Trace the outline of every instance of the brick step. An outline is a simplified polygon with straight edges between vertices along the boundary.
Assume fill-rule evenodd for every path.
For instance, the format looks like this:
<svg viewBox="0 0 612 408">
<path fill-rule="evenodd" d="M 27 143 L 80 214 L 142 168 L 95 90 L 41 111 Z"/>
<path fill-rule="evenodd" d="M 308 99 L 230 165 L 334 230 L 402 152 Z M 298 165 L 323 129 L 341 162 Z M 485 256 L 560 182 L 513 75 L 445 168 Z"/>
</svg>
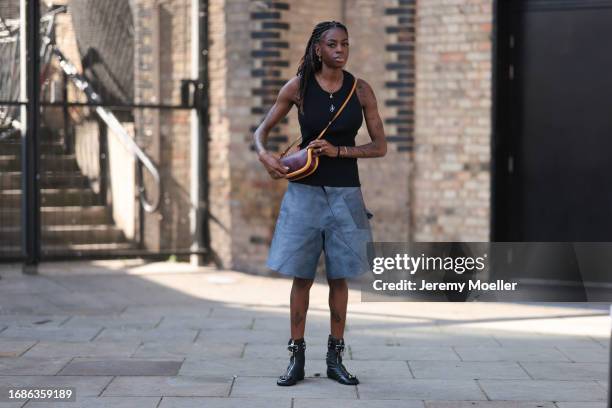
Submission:
<svg viewBox="0 0 612 408">
<path fill-rule="evenodd" d="M 12 155 L 17 156 L 21 155 L 22 142 L 10 141 L 12 142 L 0 142 L 0 154 L 5 155 Z M 40 154 L 60 155 L 64 154 L 64 149 L 63 144 L 59 143 L 40 143 Z"/>
<path fill-rule="evenodd" d="M 98 204 L 98 199 L 91 189 L 68 188 L 63 189 L 41 189 L 41 206 L 89 206 Z M 14 207 L 19 207 L 21 204 L 22 191 L 19 189 L 13 189 L 11 190 L 0 190 L 0 208 L 4 209 Z"/>
<path fill-rule="evenodd" d="M 81 207 L 73 206 L 61 206 L 57 207 L 41 207 L 41 224 L 46 226 L 55 225 L 99 224 L 112 224 L 112 219 L 104 206 L 87 206 Z M 14 208 L 0 210 L 0 225 L 5 226 L 17 226 L 21 225 L 20 213 L 20 209 Z"/>
<path fill-rule="evenodd" d="M 123 232 L 113 225 L 103 225 L 63 225 L 45 226 L 41 227 L 41 242 L 44 244 L 62 244 L 64 245 L 77 244 L 121 243 L 126 241 Z M 5 245 L 9 245 L 19 240 L 21 235 L 21 228 L 17 226 L 11 227 L 2 226 L 0 229 L 0 246 Z"/>
<path fill-rule="evenodd" d="M 43 155 L 40 156 L 39 168 L 41 172 L 56 171 L 78 171 L 79 169 L 76 160 L 75 155 Z M 14 155 L 0 155 L 0 172 L 4 172 L 13 171 L 11 172 L 21 171 L 21 157 Z"/>
<path fill-rule="evenodd" d="M 42 188 L 84 188 L 88 187 L 88 179 L 79 172 L 46 172 L 41 174 L 40 184 Z M 20 189 L 22 181 L 21 172 L 17 171 L 0 173 L 0 190 L 11 189 Z"/>
</svg>

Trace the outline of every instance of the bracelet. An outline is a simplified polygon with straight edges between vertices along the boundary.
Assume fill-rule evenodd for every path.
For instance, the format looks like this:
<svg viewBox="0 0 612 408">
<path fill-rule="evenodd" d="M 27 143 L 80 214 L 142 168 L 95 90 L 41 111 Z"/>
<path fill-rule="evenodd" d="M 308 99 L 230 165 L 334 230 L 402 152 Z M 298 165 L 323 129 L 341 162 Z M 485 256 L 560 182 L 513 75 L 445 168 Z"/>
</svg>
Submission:
<svg viewBox="0 0 612 408">
<path fill-rule="evenodd" d="M 340 156 L 340 146 L 337 146 L 337 154 L 336 158 L 339 158 Z"/>
</svg>

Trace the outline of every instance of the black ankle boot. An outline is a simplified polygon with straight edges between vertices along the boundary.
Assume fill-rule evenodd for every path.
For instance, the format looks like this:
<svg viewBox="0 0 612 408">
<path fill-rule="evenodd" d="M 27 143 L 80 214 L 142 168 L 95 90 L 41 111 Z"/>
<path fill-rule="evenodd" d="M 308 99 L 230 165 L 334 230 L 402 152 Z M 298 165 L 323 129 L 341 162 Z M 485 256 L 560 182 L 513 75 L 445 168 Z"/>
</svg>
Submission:
<svg viewBox="0 0 612 408">
<path fill-rule="evenodd" d="M 355 385 L 359 384 L 359 380 L 356 377 L 349 373 L 342 363 L 342 356 L 345 346 L 343 339 L 336 339 L 330 334 L 328 338 L 328 350 L 326 358 L 327 368 L 327 375 L 328 377 L 337 381 L 342 384 L 349 385 Z"/>
<path fill-rule="evenodd" d="M 305 353 L 305 349 L 306 347 L 304 339 L 295 340 L 289 339 L 288 348 L 291 354 L 290 361 L 285 374 L 279 377 L 277 381 L 277 385 L 282 386 L 290 386 L 294 385 L 299 381 L 304 379 Z"/>
</svg>

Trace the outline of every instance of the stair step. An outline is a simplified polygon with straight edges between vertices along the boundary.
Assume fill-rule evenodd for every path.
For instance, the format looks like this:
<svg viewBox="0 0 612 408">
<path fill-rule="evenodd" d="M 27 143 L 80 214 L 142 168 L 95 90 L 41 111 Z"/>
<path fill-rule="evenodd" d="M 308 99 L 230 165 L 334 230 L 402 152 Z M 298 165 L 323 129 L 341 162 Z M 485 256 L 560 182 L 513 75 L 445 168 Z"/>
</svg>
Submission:
<svg viewBox="0 0 612 408">
<path fill-rule="evenodd" d="M 15 246 L 4 246 L 0 245 L 0 260 L 3 258 L 15 257 L 15 258 L 20 257 L 24 256 L 23 255 L 21 251 L 21 247 Z"/>
<path fill-rule="evenodd" d="M 62 244 L 66 245 L 77 244 L 120 243 L 126 241 L 123 232 L 113 225 L 106 225 L 65 225 L 45 226 L 41 227 L 41 241 L 43 245 L 48 244 Z M 0 229 L 0 245 L 3 244 L 7 245 L 14 242 L 18 242 L 21 235 L 21 228 L 17 226 L 9 227 L 2 226 Z"/>
<path fill-rule="evenodd" d="M 79 169 L 77 164 L 75 155 L 43 155 L 40 156 L 39 168 L 41 172 L 54 171 L 78 171 Z M 9 171 L 21 171 L 21 157 L 16 155 L 0 155 L 0 171 L 4 172 Z"/>
<path fill-rule="evenodd" d="M 98 199 L 91 189 L 67 188 L 62 188 L 58 189 L 41 189 L 41 206 L 89 206 L 98 204 Z M 21 204 L 22 191 L 19 189 L 12 189 L 10 190 L 0 190 L 0 208 L 19 207 Z"/>
<path fill-rule="evenodd" d="M 134 244 L 127 242 L 122 242 L 120 243 L 88 244 L 59 244 L 49 245 L 44 243 L 42 246 L 41 251 L 43 255 L 62 255 L 66 254 L 73 255 L 89 255 L 93 256 L 102 254 L 106 254 L 111 252 L 115 253 L 119 251 L 138 251 Z M 21 249 L 19 246 L 11 245 L 6 245 L 0 244 L 0 257 L 5 256 L 19 256 Z"/>
<path fill-rule="evenodd" d="M 80 255 L 93 255 L 112 252 L 115 253 L 119 251 L 136 251 L 137 247 L 133 244 L 128 242 L 124 242 L 120 243 L 89 244 L 50 245 L 44 245 L 41 252 L 45 255 L 57 255 L 69 253 Z"/>
<path fill-rule="evenodd" d="M 0 142 L 0 155 L 12 155 L 16 156 L 21 155 L 22 142 L 12 141 L 10 142 Z M 64 152 L 64 148 L 63 144 L 59 143 L 40 143 L 40 153 L 45 154 L 62 155 Z"/>
<path fill-rule="evenodd" d="M 98 224 L 112 224 L 112 220 L 104 206 L 86 206 L 82 207 L 74 206 L 61 206 L 57 207 L 41 207 L 41 224 L 45 226 L 56 225 Z M 20 213 L 20 209 L 15 208 L 0 210 L 0 225 L 5 226 L 17 226 L 21 225 Z"/>
<path fill-rule="evenodd" d="M 41 174 L 40 184 L 42 188 L 86 188 L 88 185 L 88 179 L 79 172 L 46 172 Z M 20 171 L 15 171 L 0 173 L 0 189 L 20 189 L 22 180 Z"/>
</svg>

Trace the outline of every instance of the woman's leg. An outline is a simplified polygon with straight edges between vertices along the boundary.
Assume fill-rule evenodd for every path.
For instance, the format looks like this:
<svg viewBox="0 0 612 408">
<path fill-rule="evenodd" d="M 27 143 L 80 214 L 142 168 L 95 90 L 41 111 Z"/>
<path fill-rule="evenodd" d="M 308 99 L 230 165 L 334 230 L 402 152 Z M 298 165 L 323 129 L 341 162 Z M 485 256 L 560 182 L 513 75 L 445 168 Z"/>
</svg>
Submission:
<svg viewBox="0 0 612 408">
<path fill-rule="evenodd" d="M 290 297 L 290 310 L 291 332 L 291 339 L 301 339 L 304 337 L 306 317 L 309 304 L 309 292 L 314 280 L 312 279 L 306 279 L 294 277 Z"/>
<path fill-rule="evenodd" d="M 285 374 L 281 375 L 277 381 L 278 386 L 291 386 L 304 379 L 305 353 L 305 343 L 304 338 L 305 324 L 309 301 L 309 291 L 313 283 L 313 279 L 304 279 L 295 277 L 293 281 L 290 298 L 291 338 L 287 347 L 291 353 L 290 361 Z"/>
<path fill-rule="evenodd" d="M 329 288 L 330 288 L 329 296 L 330 318 L 331 333 L 328 338 L 328 351 L 326 356 L 327 370 L 327 376 L 345 385 L 355 385 L 359 383 L 358 378 L 350 374 L 342 362 L 342 355 L 344 351 L 345 345 L 343 336 L 345 327 L 348 297 L 348 286 L 345 279 L 328 279 Z"/>
<path fill-rule="evenodd" d="M 345 327 L 347 307 L 348 297 L 348 287 L 346 279 L 328 279 L 329 292 L 330 323 L 332 336 L 338 339 L 343 338 L 344 329 Z"/>
</svg>

